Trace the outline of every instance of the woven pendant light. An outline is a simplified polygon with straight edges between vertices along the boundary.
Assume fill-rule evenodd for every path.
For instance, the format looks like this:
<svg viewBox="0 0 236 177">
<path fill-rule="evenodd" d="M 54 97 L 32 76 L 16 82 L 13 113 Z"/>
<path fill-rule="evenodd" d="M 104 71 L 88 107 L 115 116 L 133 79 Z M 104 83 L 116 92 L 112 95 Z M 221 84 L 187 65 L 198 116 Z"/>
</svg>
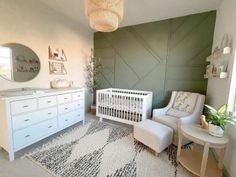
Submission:
<svg viewBox="0 0 236 177">
<path fill-rule="evenodd" d="M 86 14 L 89 20 L 90 27 L 97 31 L 104 32 L 110 32 L 114 31 L 118 28 L 119 24 L 123 18 L 123 9 L 124 1 L 122 0 L 86 0 L 86 5 L 85 10 L 86 8 Z"/>
</svg>

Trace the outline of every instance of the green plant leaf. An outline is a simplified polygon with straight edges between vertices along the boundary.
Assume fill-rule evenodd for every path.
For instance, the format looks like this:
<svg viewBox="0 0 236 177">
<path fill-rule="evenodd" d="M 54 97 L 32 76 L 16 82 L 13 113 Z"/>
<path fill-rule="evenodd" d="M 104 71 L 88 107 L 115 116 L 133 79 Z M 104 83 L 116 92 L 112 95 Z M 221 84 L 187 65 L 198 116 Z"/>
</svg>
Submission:
<svg viewBox="0 0 236 177">
<path fill-rule="evenodd" d="M 227 104 L 222 105 L 218 110 L 218 113 L 221 114 L 225 114 L 227 110 Z"/>
<path fill-rule="evenodd" d="M 208 109 L 206 113 L 205 112 L 206 120 L 207 122 L 217 126 L 219 126 L 223 129 L 225 129 L 225 128 L 228 123 L 235 124 L 236 124 L 235 118 L 234 120 L 231 116 L 230 116 L 226 114 L 227 109 L 227 105 L 226 104 L 222 106 L 221 106 L 219 110 L 218 111 L 212 107 L 208 105 L 206 105 L 204 106 Z"/>
<path fill-rule="evenodd" d="M 217 113 L 217 110 L 209 105 L 205 105 L 206 108 L 212 113 Z"/>
</svg>

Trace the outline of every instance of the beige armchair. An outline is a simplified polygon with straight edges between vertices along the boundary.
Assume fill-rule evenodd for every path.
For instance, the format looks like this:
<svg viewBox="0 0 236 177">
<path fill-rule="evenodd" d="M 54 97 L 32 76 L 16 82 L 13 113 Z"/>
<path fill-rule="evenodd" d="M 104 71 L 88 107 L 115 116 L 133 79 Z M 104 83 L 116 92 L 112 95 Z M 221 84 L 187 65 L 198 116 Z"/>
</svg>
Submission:
<svg viewBox="0 0 236 177">
<path fill-rule="evenodd" d="M 154 109 L 153 112 L 153 120 L 160 123 L 172 128 L 174 132 L 174 135 L 173 144 L 177 145 L 178 143 L 178 127 L 185 124 L 196 124 L 200 123 L 200 116 L 202 115 L 205 99 L 205 95 L 202 95 L 198 93 L 185 92 L 179 91 L 173 91 L 172 94 L 169 104 L 165 107 L 160 109 Z M 185 145 L 188 142 L 184 142 Z"/>
</svg>

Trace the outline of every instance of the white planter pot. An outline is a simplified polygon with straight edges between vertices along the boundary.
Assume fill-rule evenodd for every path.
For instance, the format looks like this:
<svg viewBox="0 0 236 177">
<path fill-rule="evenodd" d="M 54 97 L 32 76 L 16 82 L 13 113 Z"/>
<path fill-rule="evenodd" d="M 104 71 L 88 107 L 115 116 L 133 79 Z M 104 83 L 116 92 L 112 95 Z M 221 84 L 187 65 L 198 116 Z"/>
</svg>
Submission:
<svg viewBox="0 0 236 177">
<path fill-rule="evenodd" d="M 221 127 L 214 125 L 210 123 L 209 126 L 209 134 L 210 134 L 217 137 L 223 137 L 224 133 L 224 131 Z"/>
</svg>

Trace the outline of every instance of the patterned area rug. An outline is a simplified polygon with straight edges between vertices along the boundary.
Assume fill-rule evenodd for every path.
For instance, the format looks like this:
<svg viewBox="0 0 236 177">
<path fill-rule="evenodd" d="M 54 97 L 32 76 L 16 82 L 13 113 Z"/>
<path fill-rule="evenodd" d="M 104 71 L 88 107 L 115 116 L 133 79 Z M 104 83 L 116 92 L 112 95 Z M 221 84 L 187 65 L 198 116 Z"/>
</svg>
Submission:
<svg viewBox="0 0 236 177">
<path fill-rule="evenodd" d="M 161 153 L 159 157 L 156 157 L 153 152 L 143 145 L 134 141 L 131 128 L 123 127 L 107 123 L 95 121 L 91 121 L 72 130 L 54 139 L 53 141 L 46 144 L 26 156 L 56 177 L 192 177 L 192 175 L 176 163 L 176 146 L 171 146 L 165 151 Z"/>
</svg>

